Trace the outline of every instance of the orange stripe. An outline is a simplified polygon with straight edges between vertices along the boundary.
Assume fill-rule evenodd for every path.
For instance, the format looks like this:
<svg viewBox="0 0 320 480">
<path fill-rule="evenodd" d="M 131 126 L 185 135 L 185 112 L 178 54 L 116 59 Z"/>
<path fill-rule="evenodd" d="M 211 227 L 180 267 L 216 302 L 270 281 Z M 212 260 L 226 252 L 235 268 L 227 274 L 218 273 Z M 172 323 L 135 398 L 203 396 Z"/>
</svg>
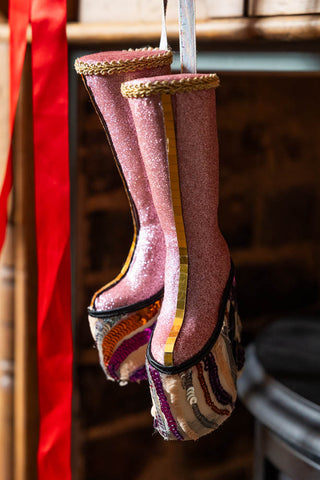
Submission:
<svg viewBox="0 0 320 480">
<path fill-rule="evenodd" d="M 159 300 L 153 304 L 149 306 L 142 309 L 138 312 L 133 315 L 122 320 L 113 327 L 104 338 L 102 345 L 105 366 L 107 367 L 112 356 L 116 346 L 120 341 L 131 333 L 135 330 L 141 327 L 150 321 L 156 314 L 160 310 L 161 301 Z"/>
</svg>

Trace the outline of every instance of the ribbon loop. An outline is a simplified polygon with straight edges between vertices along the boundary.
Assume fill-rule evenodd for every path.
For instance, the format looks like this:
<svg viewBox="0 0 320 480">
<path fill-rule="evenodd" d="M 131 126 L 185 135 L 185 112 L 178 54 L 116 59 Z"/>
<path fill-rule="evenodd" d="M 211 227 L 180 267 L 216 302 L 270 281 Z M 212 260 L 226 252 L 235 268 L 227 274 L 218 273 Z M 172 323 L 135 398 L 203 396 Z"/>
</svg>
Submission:
<svg viewBox="0 0 320 480">
<path fill-rule="evenodd" d="M 166 26 L 166 20 L 167 4 L 168 0 L 163 0 L 162 3 L 162 27 L 160 43 L 159 48 L 162 50 L 168 50 L 168 44 Z"/>
<path fill-rule="evenodd" d="M 196 41 L 195 18 L 195 0 L 179 0 L 179 33 L 180 53 L 181 73 L 196 73 L 197 69 L 196 64 Z"/>
<path fill-rule="evenodd" d="M 180 53 L 181 73 L 196 73 L 197 69 L 196 62 L 196 34 L 195 21 L 196 17 L 195 10 L 195 0 L 179 0 L 179 37 Z M 168 0 L 162 0 L 162 26 L 160 44 L 159 48 L 162 50 L 167 50 L 168 48 L 167 32 L 166 27 L 166 17 Z"/>
</svg>

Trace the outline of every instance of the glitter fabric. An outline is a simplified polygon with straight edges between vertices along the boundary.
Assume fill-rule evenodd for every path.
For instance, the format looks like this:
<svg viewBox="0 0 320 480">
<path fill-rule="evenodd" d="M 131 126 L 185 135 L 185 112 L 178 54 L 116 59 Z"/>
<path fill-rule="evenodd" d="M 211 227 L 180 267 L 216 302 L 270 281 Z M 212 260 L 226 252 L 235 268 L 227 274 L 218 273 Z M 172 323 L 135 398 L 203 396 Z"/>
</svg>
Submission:
<svg viewBox="0 0 320 480">
<path fill-rule="evenodd" d="M 166 66 L 151 69 L 147 68 L 125 73 L 116 73 L 112 75 L 86 75 L 86 84 L 94 100 L 96 107 L 102 118 L 102 122 L 106 124 L 121 170 L 138 216 L 139 227 L 136 245 L 129 269 L 120 282 L 100 293 L 95 300 L 94 309 L 104 311 L 128 305 L 147 299 L 161 290 L 163 283 L 165 252 L 164 240 L 158 217 L 154 207 L 148 182 L 136 137 L 135 130 L 127 100 L 123 98 L 120 92 L 121 82 L 134 79 L 143 76 L 168 74 L 170 67 Z M 105 52 L 82 57 L 78 60 L 88 63 L 107 62 L 137 58 L 137 57 L 159 55 L 159 50 L 141 51 Z"/>
<path fill-rule="evenodd" d="M 219 184 L 219 168 L 214 89 L 183 93 L 172 95 L 176 129 L 176 137 L 182 207 L 188 249 L 189 269 L 185 318 L 175 346 L 174 355 L 174 364 L 178 365 L 200 351 L 211 335 L 217 322 L 219 307 L 230 269 L 230 260 L 228 248 L 219 228 L 217 215 Z M 165 237 L 167 253 L 165 276 L 165 294 L 163 304 L 152 340 L 152 354 L 159 363 L 164 363 L 163 353 L 165 344 L 173 323 L 177 301 L 179 273 L 179 254 L 169 186 L 169 176 L 166 155 L 166 140 L 162 107 L 160 95 L 152 95 L 146 98 L 129 98 L 141 149 L 152 191 L 154 201 Z M 183 79 L 185 75 L 173 75 L 169 76 L 134 80 L 131 84 L 140 84 L 144 82 L 168 81 Z"/>
<path fill-rule="evenodd" d="M 139 381 L 146 378 L 145 361 L 146 348 L 152 333 L 153 325 L 157 318 L 163 292 L 165 255 L 164 237 L 153 202 L 147 177 L 141 156 L 131 113 L 127 100 L 122 97 L 120 90 L 121 83 L 141 76 L 169 74 L 170 70 L 171 52 L 164 52 L 157 49 L 144 49 L 118 52 L 103 52 L 82 57 L 76 61 L 76 70 L 81 64 L 85 69 L 85 84 L 104 128 L 113 151 L 119 172 L 124 182 L 134 220 L 134 238 L 128 257 L 121 271 L 114 281 L 103 287 L 94 295 L 89 310 L 89 322 L 93 337 L 96 342 L 101 365 L 108 379 L 115 380 L 124 385 L 128 381 Z"/>
<path fill-rule="evenodd" d="M 158 334 L 154 333 L 157 339 L 156 341 L 159 346 L 159 361 L 163 360 L 163 347 L 170 330 L 175 313 L 175 309 L 177 300 L 180 262 L 179 261 L 179 252 L 174 220 L 173 211 L 171 205 L 171 196 L 168 167 L 166 160 L 166 141 L 160 96 L 151 98 L 133 99 L 129 99 L 130 106 L 132 110 L 139 139 L 140 148 L 142 153 L 151 188 L 154 201 L 165 237 L 166 249 L 165 292 L 164 300 L 160 314 L 158 319 L 162 318 L 161 329 L 161 345 L 158 340 Z"/>
<path fill-rule="evenodd" d="M 205 79 L 205 75 L 172 75 L 147 81 L 142 79 L 127 83 L 122 88 L 123 95 L 127 95 L 135 122 L 140 146 L 160 222 L 164 232 L 167 252 L 164 299 L 162 308 L 147 352 L 146 366 L 153 406 L 151 412 L 154 418 L 154 425 L 165 440 L 195 440 L 217 429 L 232 413 L 237 395 L 236 383 L 243 358 L 238 358 L 241 326 L 237 313 L 236 290 L 233 265 L 230 259 L 227 246 L 219 230 L 217 214 L 219 173 L 214 88 L 218 83 L 209 85 L 213 77 Z"/>
</svg>

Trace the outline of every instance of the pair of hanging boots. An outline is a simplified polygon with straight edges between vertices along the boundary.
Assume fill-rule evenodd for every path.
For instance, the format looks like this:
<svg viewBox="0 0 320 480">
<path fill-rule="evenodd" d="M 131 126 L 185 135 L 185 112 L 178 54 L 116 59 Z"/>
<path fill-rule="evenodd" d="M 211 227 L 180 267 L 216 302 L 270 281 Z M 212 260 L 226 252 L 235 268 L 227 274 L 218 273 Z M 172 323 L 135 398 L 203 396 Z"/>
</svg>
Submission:
<svg viewBox="0 0 320 480">
<path fill-rule="evenodd" d="M 91 55 L 76 60 L 76 69 L 81 75 L 106 132 L 130 201 L 134 225 L 134 238 L 128 257 L 118 277 L 95 294 L 89 308 L 90 327 L 98 348 L 101 364 L 107 377 L 121 383 L 148 378 L 153 406 L 154 426 L 165 439 L 195 440 L 217 428 L 232 412 L 236 398 L 236 381 L 243 364 L 243 357 L 240 342 L 240 323 L 237 312 L 234 271 L 228 248 L 218 226 L 218 201 L 219 169 L 215 103 L 215 88 L 220 84 L 216 74 L 170 74 L 171 52 L 153 48 L 118 52 L 109 52 Z"/>
</svg>

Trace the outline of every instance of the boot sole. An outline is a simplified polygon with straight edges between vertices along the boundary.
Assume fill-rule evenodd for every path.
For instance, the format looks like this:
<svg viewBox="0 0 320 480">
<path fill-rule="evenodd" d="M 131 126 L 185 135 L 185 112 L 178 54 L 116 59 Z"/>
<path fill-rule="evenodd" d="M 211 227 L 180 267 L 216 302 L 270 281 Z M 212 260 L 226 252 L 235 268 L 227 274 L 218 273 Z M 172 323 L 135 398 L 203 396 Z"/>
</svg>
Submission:
<svg viewBox="0 0 320 480">
<path fill-rule="evenodd" d="M 235 281 L 232 267 L 220 309 L 218 323 L 210 339 L 202 350 L 188 361 L 176 366 L 167 367 L 156 362 L 151 353 L 150 342 L 148 347 L 146 366 L 153 405 L 152 412 L 154 419 L 154 426 L 165 440 L 195 440 L 217 429 L 232 413 L 237 396 L 236 382 L 241 372 L 244 360 L 243 351 L 240 344 L 240 333 L 241 327 L 237 309 L 235 293 Z"/>
<path fill-rule="evenodd" d="M 97 346 L 101 366 L 106 375 L 107 379 L 118 382 L 123 385 L 130 381 L 133 382 L 139 382 L 147 378 L 145 366 L 145 360 L 147 345 L 151 337 L 161 306 L 163 294 L 163 289 L 159 293 L 147 300 L 127 307 L 123 307 L 105 312 L 94 311 L 92 308 L 88 307 L 88 316 L 92 334 Z"/>
</svg>

